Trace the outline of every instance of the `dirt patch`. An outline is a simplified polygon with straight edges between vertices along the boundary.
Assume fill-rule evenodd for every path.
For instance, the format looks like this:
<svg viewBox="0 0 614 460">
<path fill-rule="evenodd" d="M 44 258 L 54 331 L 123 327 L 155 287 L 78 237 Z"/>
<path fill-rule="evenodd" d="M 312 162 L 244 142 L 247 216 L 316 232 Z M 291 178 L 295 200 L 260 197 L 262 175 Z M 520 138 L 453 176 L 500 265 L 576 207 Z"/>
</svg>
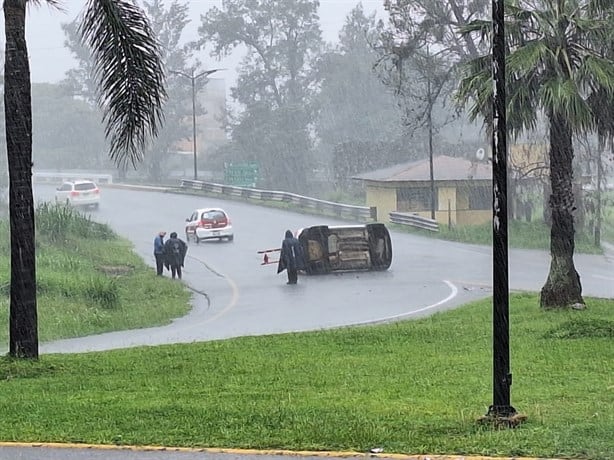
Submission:
<svg viewBox="0 0 614 460">
<path fill-rule="evenodd" d="M 130 266 L 108 266 L 104 265 L 98 267 L 98 270 L 108 275 L 116 276 L 120 276 L 130 274 L 135 269 Z"/>
</svg>

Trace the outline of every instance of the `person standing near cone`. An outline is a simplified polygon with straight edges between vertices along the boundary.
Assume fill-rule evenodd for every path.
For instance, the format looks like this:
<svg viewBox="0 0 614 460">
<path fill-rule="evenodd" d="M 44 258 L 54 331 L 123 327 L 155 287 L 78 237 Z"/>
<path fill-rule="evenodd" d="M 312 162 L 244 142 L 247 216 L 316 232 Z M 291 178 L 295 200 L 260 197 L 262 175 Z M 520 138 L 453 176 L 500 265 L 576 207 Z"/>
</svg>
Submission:
<svg viewBox="0 0 614 460">
<path fill-rule="evenodd" d="M 287 284 L 297 284 L 298 276 L 298 270 L 304 269 L 305 265 L 305 259 L 302 247 L 298 239 L 294 237 L 291 231 L 287 230 L 285 234 L 285 237 L 282 243 L 277 273 L 283 272 L 284 268 L 287 272 L 288 281 Z"/>
</svg>

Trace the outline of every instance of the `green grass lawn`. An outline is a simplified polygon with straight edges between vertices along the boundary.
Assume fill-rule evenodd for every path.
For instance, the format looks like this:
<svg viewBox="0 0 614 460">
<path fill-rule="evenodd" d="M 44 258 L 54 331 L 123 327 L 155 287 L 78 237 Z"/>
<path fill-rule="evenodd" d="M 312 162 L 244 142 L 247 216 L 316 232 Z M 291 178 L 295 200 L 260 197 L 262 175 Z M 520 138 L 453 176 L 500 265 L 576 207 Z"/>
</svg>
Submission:
<svg viewBox="0 0 614 460">
<path fill-rule="evenodd" d="M 39 339 L 43 341 L 81 336 L 90 334 L 168 324 L 172 319 L 186 314 L 190 308 L 190 294 L 186 287 L 169 279 L 156 277 L 154 269 L 147 266 L 141 258 L 133 252 L 131 244 L 113 233 L 107 226 L 99 224 L 70 208 L 42 205 L 37 210 L 36 218 L 37 232 L 37 284 L 39 328 Z M 8 324 L 10 273 L 10 246 L 7 221 L 1 221 L 0 226 L 0 324 Z M 7 344 L 8 326 L 0 329 L 0 342 Z"/>
<path fill-rule="evenodd" d="M 387 224 L 390 228 L 401 232 L 412 233 L 435 238 L 471 244 L 492 245 L 492 225 L 490 222 L 482 225 L 456 227 L 450 228 L 440 225 L 438 233 L 398 224 Z M 511 220 L 508 226 L 509 246 L 513 248 L 534 249 L 549 251 L 550 239 L 550 227 L 542 221 L 534 221 L 530 222 Z M 575 238 L 575 253 L 602 254 L 604 250 L 594 245 L 594 237 L 585 232 L 577 231 Z"/>
<path fill-rule="evenodd" d="M 38 362 L 19 362 L 0 358 L 0 440 L 80 442 L 109 444 L 359 451 L 381 446 L 385 453 L 469 454 L 573 458 L 604 460 L 614 458 L 614 301 L 587 299 L 586 311 L 541 311 L 535 294 L 512 295 L 510 310 L 511 360 L 513 376 L 512 404 L 529 419 L 518 428 L 499 430 L 476 423 L 492 402 L 491 301 L 486 300 L 427 318 L 384 325 L 142 348 L 73 355 L 43 355 Z"/>
</svg>

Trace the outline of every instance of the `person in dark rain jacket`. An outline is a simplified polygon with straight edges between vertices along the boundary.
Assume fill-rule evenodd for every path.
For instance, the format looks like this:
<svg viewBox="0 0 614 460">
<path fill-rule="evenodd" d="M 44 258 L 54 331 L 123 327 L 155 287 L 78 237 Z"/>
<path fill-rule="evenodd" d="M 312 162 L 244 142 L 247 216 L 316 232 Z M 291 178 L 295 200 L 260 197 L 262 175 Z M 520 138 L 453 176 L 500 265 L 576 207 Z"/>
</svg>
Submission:
<svg viewBox="0 0 614 460">
<path fill-rule="evenodd" d="M 283 272 L 284 268 L 287 272 L 288 281 L 287 284 L 297 284 L 298 274 L 298 270 L 304 269 L 305 265 L 305 261 L 303 249 L 298 239 L 294 237 L 291 231 L 287 229 L 281 248 L 280 257 L 278 265 L 277 273 Z"/>
<path fill-rule="evenodd" d="M 176 232 L 172 232 L 170 235 L 170 239 L 164 244 L 164 256 L 165 264 L 171 271 L 171 275 L 174 280 L 177 276 L 180 280 L 182 277 L 182 268 L 184 265 L 185 256 L 187 252 L 187 244 L 182 240 L 178 238 Z"/>
<path fill-rule="evenodd" d="M 156 272 L 158 276 L 162 276 L 164 267 L 164 239 L 166 232 L 161 230 L 154 240 L 154 255 L 156 263 Z"/>
</svg>

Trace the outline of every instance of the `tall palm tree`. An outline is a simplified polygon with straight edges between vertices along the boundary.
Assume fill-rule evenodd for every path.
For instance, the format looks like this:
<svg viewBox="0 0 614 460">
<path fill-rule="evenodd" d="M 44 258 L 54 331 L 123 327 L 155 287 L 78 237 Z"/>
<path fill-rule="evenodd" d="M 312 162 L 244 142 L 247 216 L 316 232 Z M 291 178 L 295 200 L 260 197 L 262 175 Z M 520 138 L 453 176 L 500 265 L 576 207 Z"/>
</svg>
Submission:
<svg viewBox="0 0 614 460">
<path fill-rule="evenodd" d="M 126 0 L 88 0 L 81 16 L 80 32 L 85 43 L 91 48 L 100 89 L 99 102 L 103 109 L 106 126 L 105 134 L 110 139 L 110 157 L 119 163 L 136 165 L 142 158 L 143 149 L 149 137 L 156 135 L 162 120 L 162 104 L 165 96 L 164 75 L 157 43 L 144 14 L 133 2 Z M 25 32 L 27 5 L 46 3 L 61 8 L 60 0 L 3 0 L 5 27 L 5 63 L 4 84 L 5 123 L 9 178 L 9 211 L 11 242 L 11 263 L 9 355 L 22 358 L 38 358 L 38 348 L 34 208 L 32 184 L 32 120 L 30 72 Z"/>
<path fill-rule="evenodd" d="M 544 114 L 549 123 L 549 167 L 551 190 L 549 202 L 552 218 L 550 237 L 551 264 L 548 277 L 541 291 L 540 305 L 546 309 L 584 303 L 580 278 L 574 266 L 574 239 L 575 233 L 573 212 L 575 207 L 572 189 L 574 152 L 573 141 L 574 134 L 601 131 L 604 125 L 599 121 L 605 106 L 612 107 L 614 100 L 614 62 L 606 56 L 603 46 L 611 29 L 607 24 L 614 13 L 614 3 L 610 0 L 507 0 L 505 5 L 508 54 L 506 60 L 507 123 L 512 135 L 536 128 L 540 116 Z M 458 94 L 461 105 L 466 105 L 471 101 L 470 115 L 475 119 L 480 116 L 489 117 L 492 98 L 491 67 L 491 56 L 483 56 L 466 63 L 465 75 L 460 84 Z M 475 21 L 466 27 L 461 33 L 481 33 L 483 37 L 490 37 L 491 23 L 486 21 Z"/>
</svg>

